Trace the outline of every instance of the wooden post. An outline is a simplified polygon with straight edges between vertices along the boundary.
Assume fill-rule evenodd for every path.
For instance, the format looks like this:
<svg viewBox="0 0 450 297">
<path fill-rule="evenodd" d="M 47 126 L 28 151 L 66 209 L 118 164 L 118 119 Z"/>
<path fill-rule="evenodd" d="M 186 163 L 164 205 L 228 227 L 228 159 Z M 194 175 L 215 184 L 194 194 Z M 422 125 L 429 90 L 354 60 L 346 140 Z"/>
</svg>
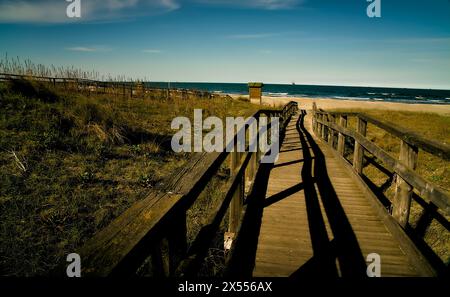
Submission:
<svg viewBox="0 0 450 297">
<path fill-rule="evenodd" d="M 317 106 L 315 102 L 313 102 L 312 108 L 313 110 L 312 115 L 313 113 L 312 120 L 312 125 L 314 133 L 317 133 L 317 122 L 316 118 L 317 114 L 316 115 L 317 110 Z"/>
<path fill-rule="evenodd" d="M 257 134 L 256 141 L 255 166 L 255 174 L 257 173 L 259 164 L 261 157 L 261 152 L 259 144 L 260 138 L 260 129 L 259 131 L 260 124 L 260 120 L 261 114 L 259 114 L 257 120 Z"/>
<path fill-rule="evenodd" d="M 332 127 L 328 126 L 328 142 L 329 144 L 333 149 L 334 145 L 334 131 L 330 128 Z M 334 115 L 330 115 L 328 119 L 330 124 L 335 122 L 335 117 Z"/>
<path fill-rule="evenodd" d="M 252 154 L 251 155 L 248 166 L 246 177 L 247 177 L 247 181 L 250 187 L 252 185 L 255 177 L 256 171 L 256 167 L 257 165 L 255 159 L 257 159 L 256 153 L 254 152 L 248 152 L 248 154 Z"/>
<path fill-rule="evenodd" d="M 320 138 L 321 124 L 322 123 L 317 122 L 316 133 L 319 138 Z M 321 114 L 317 114 L 316 119 L 316 120 L 320 120 L 321 118 Z"/>
<path fill-rule="evenodd" d="M 159 243 L 153 246 L 152 257 L 152 272 L 155 277 L 170 277 L 170 270 L 169 251 L 168 240 L 164 237 Z"/>
<path fill-rule="evenodd" d="M 172 222 L 172 226 L 170 232 L 168 236 L 169 252 L 169 276 L 175 276 L 177 268 L 185 257 L 187 250 L 188 245 L 187 242 L 187 233 L 186 212 L 183 212 L 178 216 L 174 222 Z"/>
<path fill-rule="evenodd" d="M 396 175 L 396 187 L 395 194 L 393 202 L 393 208 L 392 215 L 402 227 L 406 227 L 408 223 L 410 210 L 411 200 L 413 189 L 411 185 L 410 185 L 398 175 Z M 418 150 L 416 146 L 411 145 L 406 142 L 402 140 L 401 144 L 399 160 L 411 169 L 415 170 L 417 164 Z"/>
<path fill-rule="evenodd" d="M 332 122 L 333 124 L 334 122 L 334 115 L 329 115 L 328 118 L 328 144 L 332 146 L 330 147 L 333 147 L 333 128 L 332 130 L 330 126 Z"/>
<path fill-rule="evenodd" d="M 364 148 L 355 140 L 354 154 L 353 163 L 353 167 L 358 174 L 362 174 L 364 157 Z M 360 135 L 366 136 L 367 126 L 367 122 L 359 117 L 357 117 L 357 131 Z"/>
<path fill-rule="evenodd" d="M 337 149 L 340 154 L 341 155 L 343 156 L 345 152 L 345 136 L 341 133 L 339 131 L 338 138 L 338 144 Z M 345 115 L 341 115 L 340 117 L 339 124 L 341 127 L 346 128 L 347 126 L 347 116 Z"/>
<path fill-rule="evenodd" d="M 315 122 L 316 120 L 315 131 L 315 132 L 317 136 L 319 132 L 320 124 L 318 123 L 318 119 L 320 119 L 320 115 L 316 113 Z"/>
<path fill-rule="evenodd" d="M 325 124 L 322 124 L 321 127 L 321 132 L 320 134 L 322 139 L 325 139 L 325 131 L 326 127 Z M 322 122 L 324 122 L 326 117 L 326 115 L 324 114 L 322 114 L 321 117 Z"/>
<path fill-rule="evenodd" d="M 230 204 L 229 215 L 229 221 L 228 232 L 236 234 L 239 225 L 240 217 L 242 211 L 244 194 L 244 186 L 245 176 L 243 175 L 239 177 L 238 185 L 235 190 L 232 200 Z M 239 167 L 241 159 L 241 153 L 237 151 L 237 146 L 235 143 L 234 152 L 229 153 L 231 157 L 230 160 L 230 167 L 232 176 L 235 176 Z"/>
</svg>

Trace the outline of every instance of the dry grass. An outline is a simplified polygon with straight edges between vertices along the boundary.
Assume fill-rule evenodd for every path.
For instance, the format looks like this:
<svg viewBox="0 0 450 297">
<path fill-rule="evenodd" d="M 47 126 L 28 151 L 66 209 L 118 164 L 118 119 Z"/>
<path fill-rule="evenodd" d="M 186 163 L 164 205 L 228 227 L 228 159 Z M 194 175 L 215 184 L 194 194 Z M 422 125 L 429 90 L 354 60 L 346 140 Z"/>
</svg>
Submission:
<svg viewBox="0 0 450 297">
<path fill-rule="evenodd" d="M 18 82 L 13 84 L 0 83 L 0 205 L 0 275 L 17 275 L 22 276 L 45 275 L 53 268 L 60 258 L 73 251 L 135 202 L 145 197 L 149 190 L 157 183 L 186 162 L 188 155 L 173 153 L 170 147 L 170 139 L 174 132 L 170 128 L 170 121 L 177 116 L 193 117 L 193 108 L 202 108 L 205 116 L 214 115 L 222 118 L 228 115 L 249 115 L 255 111 L 255 107 L 247 103 L 233 100 L 215 99 L 127 99 L 102 95 L 86 97 L 80 94 L 61 92 L 38 83 Z"/>
</svg>

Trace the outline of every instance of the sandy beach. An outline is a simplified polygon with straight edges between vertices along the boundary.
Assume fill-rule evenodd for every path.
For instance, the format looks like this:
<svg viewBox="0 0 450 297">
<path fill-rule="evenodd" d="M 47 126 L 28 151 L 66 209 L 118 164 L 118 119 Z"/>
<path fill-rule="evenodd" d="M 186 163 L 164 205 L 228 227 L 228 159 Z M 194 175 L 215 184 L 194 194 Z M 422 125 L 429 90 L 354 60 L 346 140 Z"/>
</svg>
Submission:
<svg viewBox="0 0 450 297">
<path fill-rule="evenodd" d="M 437 113 L 443 115 L 450 116 L 450 105 L 424 104 L 418 104 L 398 103 L 392 102 L 372 101 L 342 100 L 326 98 L 315 98 L 277 97 L 263 96 L 262 101 L 263 105 L 270 106 L 275 106 L 273 107 L 284 105 L 290 101 L 294 101 L 298 102 L 300 107 L 307 110 L 312 109 L 312 104 L 315 102 L 318 107 L 325 110 L 332 109 L 366 109 L 389 110 L 394 110 L 416 112 L 424 112 Z M 235 95 L 229 95 L 234 98 L 243 97 L 247 97 L 249 96 Z M 252 100 L 252 103 L 256 104 L 260 104 L 259 100 Z"/>
</svg>

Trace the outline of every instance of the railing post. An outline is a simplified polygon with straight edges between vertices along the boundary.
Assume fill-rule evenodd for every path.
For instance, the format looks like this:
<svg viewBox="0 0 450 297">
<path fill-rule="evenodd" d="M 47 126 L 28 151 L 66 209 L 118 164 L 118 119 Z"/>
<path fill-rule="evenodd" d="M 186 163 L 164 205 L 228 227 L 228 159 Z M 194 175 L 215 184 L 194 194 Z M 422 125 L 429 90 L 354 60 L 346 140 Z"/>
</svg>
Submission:
<svg viewBox="0 0 450 297">
<path fill-rule="evenodd" d="M 317 106 L 315 102 L 313 102 L 312 109 L 313 109 L 312 116 L 312 125 L 314 133 L 318 134 L 317 133 Z"/>
<path fill-rule="evenodd" d="M 343 156 L 345 152 L 345 135 L 340 132 L 339 131 L 338 138 L 338 144 L 337 149 L 340 155 Z M 346 128 L 347 126 L 347 116 L 345 115 L 341 115 L 339 120 L 339 124 L 341 127 Z"/>
<path fill-rule="evenodd" d="M 329 144 L 333 149 L 334 145 L 334 133 L 330 126 L 330 124 L 335 122 L 335 117 L 334 115 L 330 115 L 328 118 L 329 122 L 328 131 L 328 142 Z"/>
<path fill-rule="evenodd" d="M 170 266 L 169 253 L 168 240 L 164 237 L 160 242 L 153 246 L 152 257 L 152 272 L 155 277 L 170 277 Z"/>
<path fill-rule="evenodd" d="M 260 127 L 260 121 L 261 113 L 258 114 L 257 123 L 257 131 L 256 144 L 255 163 L 255 177 L 258 170 L 259 165 L 261 157 L 260 140 L 261 142 Z"/>
<path fill-rule="evenodd" d="M 248 166 L 248 171 L 246 175 L 247 180 L 249 185 L 252 185 L 255 177 L 256 169 L 256 164 L 255 160 L 257 157 L 255 152 L 248 152 L 248 154 L 252 154 L 251 155 Z"/>
<path fill-rule="evenodd" d="M 188 243 L 187 242 L 187 219 L 186 212 L 182 212 L 172 223 L 172 227 L 167 239 L 168 240 L 169 254 L 169 272 L 170 276 L 175 276 L 178 267 L 184 258 L 187 252 Z"/>
<path fill-rule="evenodd" d="M 354 153 L 353 163 L 353 167 L 358 174 L 362 174 L 364 157 L 364 149 L 361 145 L 360 143 L 355 140 Z M 357 133 L 361 134 L 362 136 L 366 136 L 367 126 L 367 122 L 359 117 L 357 117 Z"/>
<path fill-rule="evenodd" d="M 249 188 L 250 190 L 250 187 L 253 183 L 256 173 L 257 167 L 257 152 L 254 152 L 250 151 L 250 147 L 253 141 L 255 141 L 256 147 L 258 147 L 258 140 L 257 142 L 258 136 L 258 125 L 257 118 L 255 122 L 256 128 L 256 135 L 253 135 L 253 130 L 251 131 L 252 128 L 250 127 L 246 130 L 247 136 L 249 140 L 249 151 L 246 153 L 251 155 L 247 169 L 246 178 L 247 183 L 248 181 Z M 257 139 L 253 139 L 249 136 L 255 137 Z M 250 126 L 252 125 L 251 123 Z"/>
<path fill-rule="evenodd" d="M 323 141 L 324 140 L 326 140 L 327 136 L 328 127 L 325 123 L 322 127 L 322 133 L 321 133 Z M 322 118 L 322 121 L 327 122 L 328 122 L 328 114 L 324 114 Z"/>
<path fill-rule="evenodd" d="M 233 195 L 232 200 L 230 204 L 229 215 L 229 221 L 228 232 L 236 234 L 239 225 L 240 217 L 242 211 L 244 194 L 244 186 L 245 176 L 243 175 L 237 178 L 239 178 L 238 184 Z M 230 153 L 231 158 L 230 159 L 230 163 L 231 175 L 234 176 L 236 175 L 240 164 L 240 158 L 242 153 L 237 152 L 237 144 L 234 144 L 234 151 Z"/>
<path fill-rule="evenodd" d="M 325 121 L 326 116 L 325 114 L 321 114 L 320 118 L 322 122 L 320 129 L 320 133 L 319 131 L 321 139 L 324 139 L 325 129 L 325 124 L 322 123 Z"/>
<path fill-rule="evenodd" d="M 320 132 L 320 123 L 318 122 L 320 119 L 320 114 L 316 114 L 316 133 L 317 137 L 320 137 L 319 130 Z"/>
<path fill-rule="evenodd" d="M 408 223 L 411 203 L 411 199 L 413 190 L 412 186 L 410 185 L 398 175 L 396 175 L 396 185 L 395 194 L 393 202 L 393 206 L 392 215 L 402 227 L 406 227 Z M 399 160 L 408 167 L 413 170 L 416 168 L 417 163 L 418 151 L 417 147 L 409 144 L 402 139 L 401 144 Z"/>
</svg>

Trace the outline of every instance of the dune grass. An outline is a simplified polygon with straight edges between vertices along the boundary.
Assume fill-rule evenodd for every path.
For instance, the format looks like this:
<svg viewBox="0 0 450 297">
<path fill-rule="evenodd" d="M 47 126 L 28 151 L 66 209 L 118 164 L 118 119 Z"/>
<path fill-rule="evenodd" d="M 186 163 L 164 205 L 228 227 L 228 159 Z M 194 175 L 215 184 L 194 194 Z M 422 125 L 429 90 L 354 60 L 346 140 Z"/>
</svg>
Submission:
<svg viewBox="0 0 450 297">
<path fill-rule="evenodd" d="M 395 123 L 395 125 L 411 130 L 427 138 L 435 140 L 446 144 L 450 144 L 450 116 L 440 115 L 432 113 L 420 112 L 410 112 L 383 110 L 353 110 L 336 110 L 334 111 L 357 112 L 362 112 L 369 115 L 386 122 Z M 450 193 L 450 162 L 423 151 L 419 150 L 418 160 L 416 172 L 426 179 L 446 190 Z M 433 220 L 424 237 L 425 241 L 447 265 L 450 264 L 450 232 L 447 230 L 435 220 Z M 392 156 L 398 159 L 400 148 L 400 140 L 387 132 L 369 123 L 367 133 L 367 137 Z M 395 186 L 392 177 L 385 174 L 372 165 L 367 165 L 362 172 L 378 187 L 382 189 L 385 196 L 392 201 L 395 193 Z M 423 209 L 417 202 L 413 201 L 411 208 L 410 218 L 409 222 L 413 229 L 416 226 L 419 219 L 423 214 Z M 348 126 L 354 129 L 356 126 L 356 120 L 354 117 L 349 120 Z M 450 219 L 447 215 L 447 220 Z"/>
<path fill-rule="evenodd" d="M 222 99 L 148 99 L 111 97 L 107 95 L 85 95 L 57 90 L 36 82 L 18 81 L 13 83 L 0 83 L 0 217 L 0 275 L 16 275 L 23 276 L 46 275 L 62 257 L 75 250 L 97 231 L 105 226 L 135 202 L 143 198 L 157 183 L 185 163 L 189 155 L 173 153 L 170 147 L 171 136 L 175 132 L 170 129 L 171 120 L 177 116 L 186 116 L 192 119 L 194 107 L 204 109 L 204 116 L 214 115 L 222 118 L 228 115 L 251 115 L 257 108 L 243 101 Z"/>
</svg>

